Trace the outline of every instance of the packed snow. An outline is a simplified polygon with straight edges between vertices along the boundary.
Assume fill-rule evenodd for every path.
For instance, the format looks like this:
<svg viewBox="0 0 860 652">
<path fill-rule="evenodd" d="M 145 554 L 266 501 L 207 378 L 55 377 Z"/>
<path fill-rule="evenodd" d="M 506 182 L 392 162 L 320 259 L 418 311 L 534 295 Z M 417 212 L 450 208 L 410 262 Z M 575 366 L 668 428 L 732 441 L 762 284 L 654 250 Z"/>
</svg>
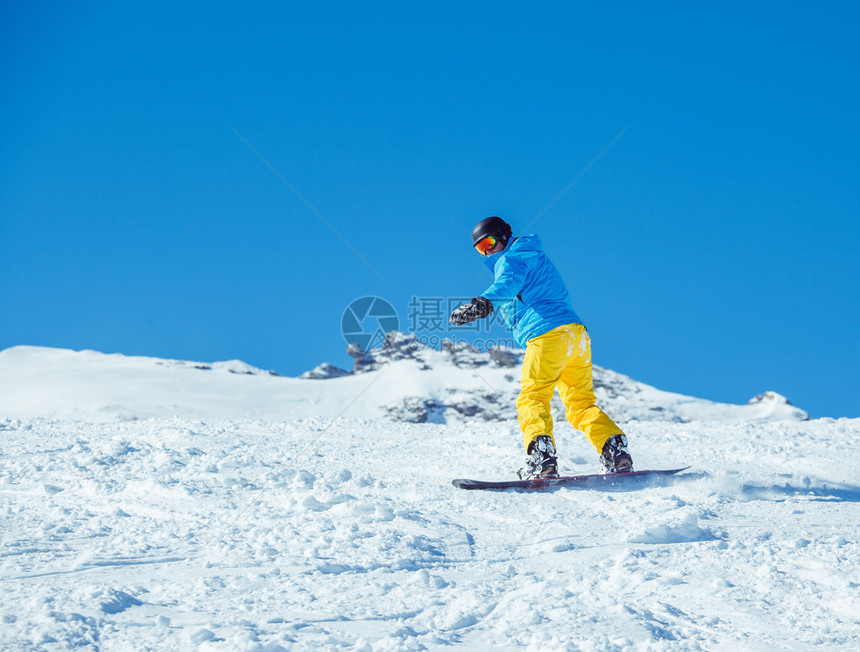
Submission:
<svg viewBox="0 0 860 652">
<path fill-rule="evenodd" d="M 795 650 L 860 648 L 859 419 L 810 419 L 777 395 L 765 394 L 751 405 L 729 406 L 663 392 L 604 369 L 599 372 L 607 410 L 622 412 L 637 469 L 692 467 L 667 485 L 630 491 L 555 489 L 538 492 L 461 491 L 451 486 L 451 478 L 509 479 L 522 462 L 521 437 L 509 403 L 517 367 L 459 364 L 439 351 L 387 362 L 366 371 L 323 380 L 278 377 L 239 362 L 207 364 L 18 346 L 0 353 L 0 650 L 340 650 L 508 650 Z M 597 455 L 581 435 L 557 420 L 557 441 L 563 470 L 572 474 L 597 471 Z M 468 416 L 477 400 L 493 395 L 502 417 Z M 412 412 L 395 408 L 416 400 L 431 401 L 423 423 L 407 422 Z"/>
</svg>

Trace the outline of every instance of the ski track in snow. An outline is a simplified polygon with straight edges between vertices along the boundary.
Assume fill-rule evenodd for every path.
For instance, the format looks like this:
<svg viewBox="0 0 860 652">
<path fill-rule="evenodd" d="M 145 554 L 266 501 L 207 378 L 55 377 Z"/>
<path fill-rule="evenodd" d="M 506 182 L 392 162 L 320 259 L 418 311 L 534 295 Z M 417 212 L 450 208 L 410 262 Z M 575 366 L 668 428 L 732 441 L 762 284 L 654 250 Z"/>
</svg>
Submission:
<svg viewBox="0 0 860 652">
<path fill-rule="evenodd" d="M 571 650 L 856 649 L 860 648 L 858 439 L 860 420 L 724 424 L 629 423 L 628 430 L 636 468 L 693 467 L 670 485 L 630 492 L 559 489 L 533 493 L 461 491 L 449 485 L 452 477 L 508 478 L 521 462 L 521 438 L 514 422 L 457 425 L 401 424 L 367 419 L 243 420 L 207 421 L 159 418 L 115 423 L 41 419 L 0 419 L 0 648 L 5 650 L 126 649 L 203 650 L 356 650 L 490 649 Z M 595 471 L 596 453 L 565 423 L 556 432 L 563 469 L 572 473 Z"/>
</svg>

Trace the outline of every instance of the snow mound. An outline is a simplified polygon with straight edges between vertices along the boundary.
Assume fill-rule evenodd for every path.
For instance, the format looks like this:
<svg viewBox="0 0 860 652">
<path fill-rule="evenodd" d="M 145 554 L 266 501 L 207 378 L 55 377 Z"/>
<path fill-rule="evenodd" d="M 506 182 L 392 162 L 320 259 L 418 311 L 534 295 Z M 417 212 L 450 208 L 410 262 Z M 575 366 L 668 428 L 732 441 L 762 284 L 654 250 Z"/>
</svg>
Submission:
<svg viewBox="0 0 860 652">
<path fill-rule="evenodd" d="M 107 614 L 118 614 L 132 607 L 142 605 L 143 602 L 126 592 L 115 589 L 109 589 L 105 591 L 98 591 L 93 594 L 93 597 L 98 599 L 100 605 L 101 611 Z"/>
<path fill-rule="evenodd" d="M 657 544 L 666 544 L 713 540 L 718 538 L 714 533 L 705 528 L 701 528 L 698 523 L 698 517 L 695 513 L 673 514 L 666 522 L 640 526 L 631 530 L 625 540 L 630 543 Z"/>
</svg>

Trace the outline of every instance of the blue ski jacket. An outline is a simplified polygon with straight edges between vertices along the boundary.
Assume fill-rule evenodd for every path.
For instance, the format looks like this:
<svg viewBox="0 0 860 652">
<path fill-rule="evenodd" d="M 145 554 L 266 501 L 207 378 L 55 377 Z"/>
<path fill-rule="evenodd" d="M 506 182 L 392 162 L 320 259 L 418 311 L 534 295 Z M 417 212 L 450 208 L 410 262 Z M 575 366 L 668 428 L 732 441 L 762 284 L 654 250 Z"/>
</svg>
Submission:
<svg viewBox="0 0 860 652">
<path fill-rule="evenodd" d="M 582 322 L 574 310 L 565 284 L 553 263 L 548 259 L 538 235 L 526 235 L 512 239 L 504 250 L 485 259 L 484 264 L 494 273 L 495 281 L 481 296 L 490 300 L 511 329 L 517 343 L 525 348 L 529 340 L 563 325 Z"/>
</svg>

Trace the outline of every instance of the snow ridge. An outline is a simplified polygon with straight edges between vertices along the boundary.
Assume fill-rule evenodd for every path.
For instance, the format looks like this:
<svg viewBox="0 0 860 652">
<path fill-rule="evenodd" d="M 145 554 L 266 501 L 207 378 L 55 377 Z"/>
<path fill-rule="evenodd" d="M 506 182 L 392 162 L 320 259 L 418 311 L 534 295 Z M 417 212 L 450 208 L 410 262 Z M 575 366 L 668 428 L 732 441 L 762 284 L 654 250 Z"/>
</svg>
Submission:
<svg viewBox="0 0 860 652">
<path fill-rule="evenodd" d="M 478 420 L 503 421 L 515 419 L 515 402 L 519 389 L 519 373 L 523 352 L 515 349 L 494 349 L 485 353 L 468 346 L 449 343 L 439 351 L 422 346 L 414 336 L 391 332 L 382 348 L 366 352 L 351 351 L 356 363 L 351 373 L 325 363 L 297 378 L 286 378 L 239 361 L 205 363 L 22 346 L 0 351 L 0 415 L 23 418 L 38 416 L 92 420 L 135 419 L 178 416 L 185 418 L 266 418 L 271 419 L 349 416 L 417 423 L 451 423 Z M 602 407 L 618 421 L 694 421 L 805 420 L 808 415 L 774 392 L 767 392 L 744 405 L 731 405 L 665 392 L 612 371 L 595 366 L 595 392 Z M 563 421 L 563 407 L 556 397 L 553 414 Z"/>
</svg>

